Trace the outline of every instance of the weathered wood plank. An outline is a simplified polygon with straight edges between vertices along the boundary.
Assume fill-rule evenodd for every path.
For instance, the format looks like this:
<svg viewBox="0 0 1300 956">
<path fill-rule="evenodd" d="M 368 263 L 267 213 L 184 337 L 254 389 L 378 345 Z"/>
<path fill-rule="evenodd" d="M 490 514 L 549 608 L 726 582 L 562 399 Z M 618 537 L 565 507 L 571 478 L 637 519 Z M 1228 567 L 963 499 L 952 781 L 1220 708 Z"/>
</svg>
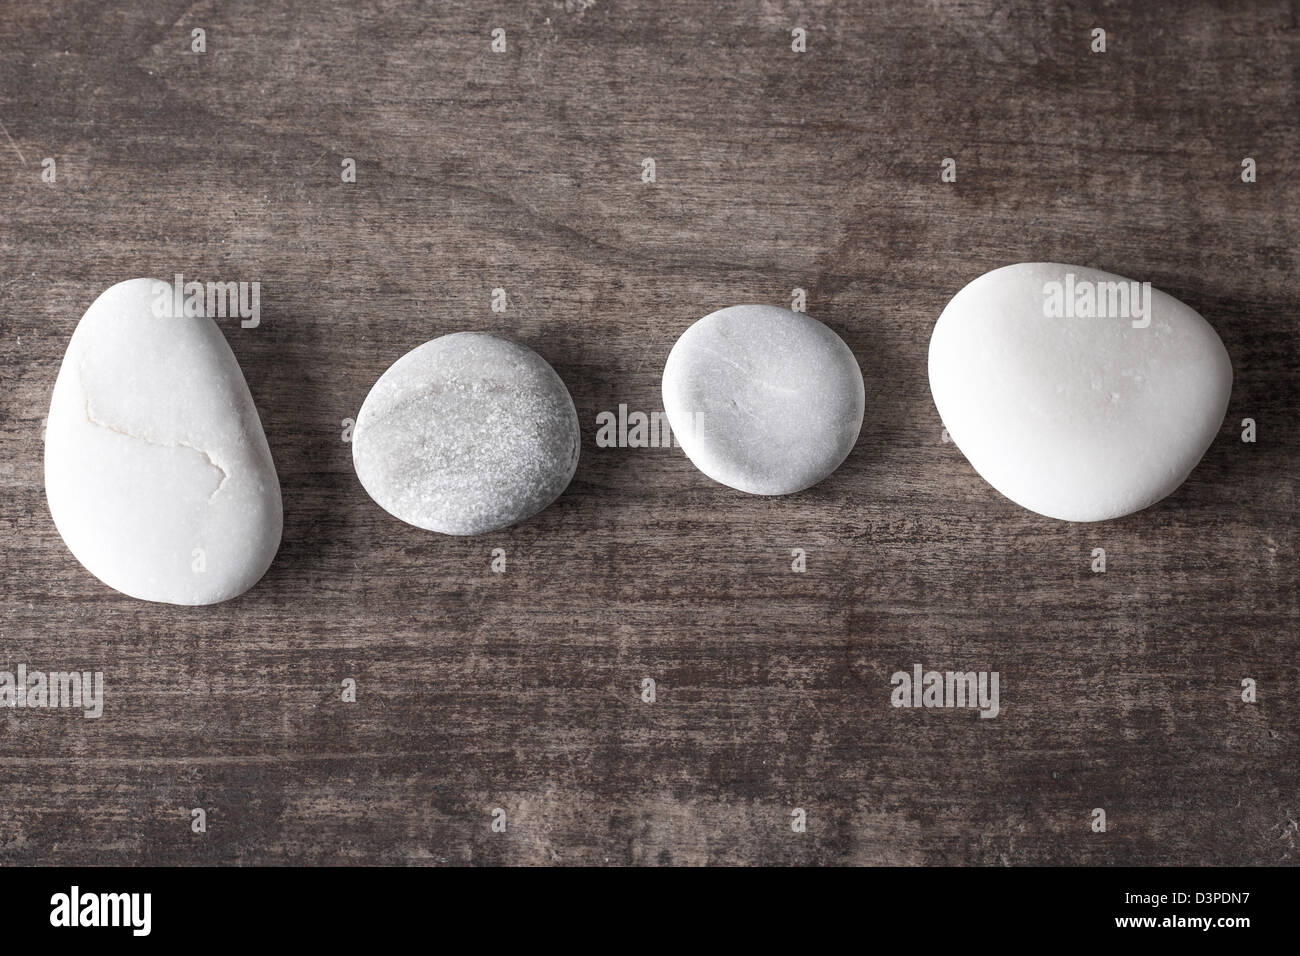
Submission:
<svg viewBox="0 0 1300 956">
<path fill-rule="evenodd" d="M 12 0 L 0 7 L 0 250 L 0 488 L 5 498 L 0 666 L 98 668 L 109 688 L 102 719 L 33 711 L 0 713 L 0 862 L 74 863 L 1268 863 L 1297 860 L 1296 477 L 1300 24 L 1294 3 L 1142 5 L 1111 9 L 1064 2 L 519 4 L 103 3 Z M 257 400 L 284 486 L 285 542 L 267 578 L 240 600 L 185 610 L 134 602 L 98 584 L 64 549 L 43 502 L 41 425 L 67 337 L 94 296 L 120 278 L 174 274 L 262 283 L 262 326 L 224 328 Z M 1205 313 L 1232 353 L 1237 378 L 1224 432 L 1184 488 L 1156 508 L 1103 526 L 1066 526 L 1023 512 L 987 488 L 941 434 L 924 373 L 929 330 L 948 296 L 985 269 L 1029 258 L 1085 263 L 1148 279 Z M 568 382 L 584 426 L 583 458 L 570 492 L 535 520 L 480 540 L 437 538 L 389 519 L 358 486 L 340 425 L 394 358 L 434 335 L 461 329 L 501 330 L 541 351 Z M 676 449 L 597 449 L 593 421 L 601 409 L 659 409 L 659 372 L 675 337 L 700 314 L 740 301 L 788 302 L 794 286 L 857 353 L 868 382 L 868 420 L 851 459 L 823 485 L 787 500 L 752 499 L 708 482 Z M 997 718 L 891 709 L 889 674 L 915 664 L 1000 671 L 1003 713 Z M 190 808 L 208 808 L 210 832 L 191 833 Z M 808 573 L 789 572 L 790 548 L 809 550 Z M 508 550 L 507 574 L 488 572 L 491 547 Z M 1108 29 L 1108 53 L 1088 52 L 1092 27 Z M 958 159 L 958 183 L 938 182 L 942 157 Z M 207 30 L 207 53 L 187 53 L 192 27 Z M 1110 832 L 1091 833 L 1089 811 L 1106 807 Z M 808 53 L 790 51 L 791 27 L 808 28 Z M 791 833 L 790 808 L 808 809 L 808 833 Z M 1240 702 L 1241 678 L 1259 681 L 1259 703 Z M 1258 421 L 1258 443 L 1237 440 L 1242 417 Z M 360 682 L 357 704 L 339 702 L 340 680 Z M 1244 156 L 1258 160 L 1259 182 L 1238 181 Z M 1094 546 L 1108 549 L 1107 574 L 1089 572 Z M 657 703 L 640 702 L 641 678 L 658 680 Z M 510 815 L 505 835 L 488 829 L 494 806 Z M 496 286 L 509 292 L 507 314 L 488 308 Z M 340 182 L 342 158 L 357 160 L 357 183 Z M 57 183 L 40 181 L 45 156 L 57 159 Z M 495 26 L 507 30 L 507 52 L 488 49 Z M 644 157 L 656 159 L 657 183 L 641 183 Z"/>
</svg>

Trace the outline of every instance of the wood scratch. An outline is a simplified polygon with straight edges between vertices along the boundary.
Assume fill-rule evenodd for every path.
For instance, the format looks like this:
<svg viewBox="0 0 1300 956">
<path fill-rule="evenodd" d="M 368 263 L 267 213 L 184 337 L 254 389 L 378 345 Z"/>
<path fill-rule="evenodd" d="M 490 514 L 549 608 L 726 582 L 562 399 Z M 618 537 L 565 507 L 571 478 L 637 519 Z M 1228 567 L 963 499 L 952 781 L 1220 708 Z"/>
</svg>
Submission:
<svg viewBox="0 0 1300 956">
<path fill-rule="evenodd" d="M 25 158 L 17 145 L 8 132 L 3 123 L 0 123 L 0 131 L 3 131 L 6 138 L 10 144 L 18 154 L 23 164 L 27 164 Z"/>
</svg>

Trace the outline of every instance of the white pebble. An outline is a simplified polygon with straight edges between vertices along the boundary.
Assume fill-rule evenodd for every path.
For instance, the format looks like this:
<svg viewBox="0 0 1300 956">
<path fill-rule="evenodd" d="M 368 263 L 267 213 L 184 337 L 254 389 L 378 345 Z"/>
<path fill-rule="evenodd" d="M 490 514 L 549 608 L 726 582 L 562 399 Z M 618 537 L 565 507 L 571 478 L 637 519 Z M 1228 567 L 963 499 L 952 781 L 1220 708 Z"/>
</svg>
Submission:
<svg viewBox="0 0 1300 956">
<path fill-rule="evenodd" d="M 1050 263 L 1023 263 L 992 270 L 964 287 L 947 305 L 934 328 L 929 351 L 929 379 L 936 406 L 950 437 L 980 475 L 1007 498 L 1039 514 L 1070 521 L 1096 521 L 1119 517 L 1153 505 L 1179 487 L 1206 452 L 1225 417 L 1232 383 L 1231 362 L 1217 333 L 1195 310 L 1167 294 L 1116 275 L 1084 267 Z"/>
<path fill-rule="evenodd" d="M 54 523 L 74 557 L 105 584 L 138 599 L 184 605 L 203 605 L 227 600 L 249 589 L 267 570 L 278 548 L 282 529 L 282 506 L 276 470 L 250 392 L 229 345 L 212 318 L 159 315 L 159 297 L 171 295 L 171 284 L 138 278 L 113 285 L 92 304 L 71 337 L 53 392 L 45 437 L 46 493 Z"/>
<path fill-rule="evenodd" d="M 674 437 L 697 468 L 715 481 L 754 495 L 786 495 L 806 489 L 830 475 L 852 451 L 861 427 L 865 401 L 863 377 L 851 350 L 830 328 L 805 314 L 767 305 L 741 305 L 722 309 L 699 320 L 681 335 L 668 357 L 662 380 L 663 402 Z"/>
</svg>

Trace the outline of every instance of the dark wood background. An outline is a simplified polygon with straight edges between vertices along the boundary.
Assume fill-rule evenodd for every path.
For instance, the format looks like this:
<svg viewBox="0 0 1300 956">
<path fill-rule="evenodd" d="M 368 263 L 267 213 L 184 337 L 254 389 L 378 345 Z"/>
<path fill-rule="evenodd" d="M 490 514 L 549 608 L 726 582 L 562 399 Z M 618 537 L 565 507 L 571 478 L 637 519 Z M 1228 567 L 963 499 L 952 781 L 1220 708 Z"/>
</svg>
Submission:
<svg viewBox="0 0 1300 956">
<path fill-rule="evenodd" d="M 1295 3 L 1094 4 L 1017 2 L 868 3 L 319 3 L 6 1 L 0 8 L 0 428 L 4 539 L 0 666 L 105 671 L 105 716 L 29 711 L 0 714 L 0 861 L 7 863 L 857 863 L 946 864 L 1295 863 L 1300 849 L 1296 514 L 1300 16 Z M 98 583 L 64 548 L 44 503 L 41 431 L 57 369 L 75 323 L 101 290 L 128 277 L 260 281 L 262 326 L 223 325 L 257 402 L 284 487 L 284 544 L 262 583 L 226 605 L 189 609 L 133 601 Z M 1229 347 L 1237 380 L 1222 433 L 1188 483 L 1159 506 L 1115 522 L 1080 526 L 1043 519 L 1002 500 L 942 437 L 925 376 L 929 332 L 948 297 L 981 272 L 1020 260 L 1060 260 L 1147 279 L 1203 312 Z M 438 537 L 390 519 L 359 487 L 341 425 L 393 360 L 429 338 L 460 329 L 498 330 L 539 350 L 568 383 L 585 428 L 581 463 L 568 493 L 532 521 L 480 539 Z M 831 479 L 796 497 L 763 500 L 711 483 L 676 449 L 597 449 L 594 418 L 603 409 L 658 410 L 661 367 L 675 338 L 696 318 L 730 303 L 788 303 L 794 287 L 857 354 L 867 382 L 868 411 L 857 449 Z M 891 709 L 889 676 L 912 665 L 1000 671 L 1003 714 Z M 488 571 L 493 547 L 508 550 L 507 574 Z M 207 30 L 207 53 L 189 53 L 191 28 Z M 940 183 L 942 158 L 957 159 L 958 183 Z M 1108 52 L 1089 52 L 1094 26 L 1108 30 Z M 1257 444 L 1238 439 L 1243 417 L 1258 421 Z M 1258 161 L 1258 183 L 1240 182 L 1242 158 Z M 507 289 L 509 312 L 490 311 L 492 288 Z M 793 547 L 808 550 L 807 573 L 790 572 Z M 360 683 L 355 705 L 339 700 L 344 677 Z M 1107 809 L 1109 832 L 1091 832 L 1092 808 Z M 1092 548 L 1107 549 L 1107 573 L 1090 572 Z M 639 700 L 643 677 L 658 681 L 657 703 Z M 790 51 L 795 26 L 808 29 L 807 53 Z M 194 807 L 207 809 L 208 833 L 190 831 Z M 507 53 L 490 52 L 492 28 L 506 29 Z M 791 832 L 793 807 L 807 809 L 808 832 Z M 1258 703 L 1240 701 L 1245 677 L 1258 681 Z M 356 159 L 357 183 L 340 182 L 343 158 Z M 656 159 L 657 183 L 641 182 L 642 158 Z M 42 158 L 57 160 L 57 182 L 41 182 Z M 495 807 L 507 810 L 506 833 L 489 828 Z"/>
</svg>

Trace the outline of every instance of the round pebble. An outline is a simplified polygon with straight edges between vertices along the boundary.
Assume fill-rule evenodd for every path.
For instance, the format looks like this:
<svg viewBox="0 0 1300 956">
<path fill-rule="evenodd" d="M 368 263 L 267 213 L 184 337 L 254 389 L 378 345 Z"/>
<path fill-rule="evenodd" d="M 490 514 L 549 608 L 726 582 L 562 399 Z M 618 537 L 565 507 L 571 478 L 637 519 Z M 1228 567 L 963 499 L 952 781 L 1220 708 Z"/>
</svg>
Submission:
<svg viewBox="0 0 1300 956">
<path fill-rule="evenodd" d="M 662 380 L 663 401 L 673 435 L 695 466 L 713 480 L 751 494 L 781 495 L 799 492 L 825 479 L 843 462 L 855 444 L 861 426 L 865 403 L 863 377 L 851 350 L 830 328 L 805 314 L 767 305 L 742 305 L 722 309 L 700 319 L 679 337 L 668 358 Z"/>
<path fill-rule="evenodd" d="M 1148 285 L 1087 267 L 1050 263 L 1020 263 L 988 272 L 961 289 L 942 312 L 929 345 L 929 378 L 935 404 L 951 439 L 985 480 L 1013 502 L 1047 517 L 1080 522 L 1108 520 L 1148 507 L 1176 490 L 1207 451 L 1225 417 L 1233 374 L 1228 354 L 1214 329 L 1190 306 Z"/>
<path fill-rule="evenodd" d="M 443 336 L 419 346 L 399 359 L 377 380 L 358 414 L 353 432 L 353 459 L 359 479 L 370 496 L 391 515 L 420 528 L 452 535 L 473 535 L 497 530 L 521 521 L 546 507 L 565 490 L 576 470 L 581 445 L 577 413 L 564 383 L 546 361 L 527 347 L 492 334 L 465 332 Z"/>
</svg>

